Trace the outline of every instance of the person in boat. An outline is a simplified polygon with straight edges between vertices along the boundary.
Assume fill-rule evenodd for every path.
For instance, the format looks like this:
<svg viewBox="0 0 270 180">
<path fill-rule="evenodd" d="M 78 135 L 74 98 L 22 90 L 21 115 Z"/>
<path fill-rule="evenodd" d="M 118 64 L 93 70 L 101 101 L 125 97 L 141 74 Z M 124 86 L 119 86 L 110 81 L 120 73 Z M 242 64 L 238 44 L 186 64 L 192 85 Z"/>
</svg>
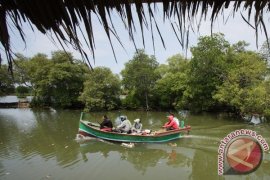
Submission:
<svg viewBox="0 0 270 180">
<path fill-rule="evenodd" d="M 165 125 L 161 127 L 166 128 L 166 130 L 172 130 L 179 129 L 179 127 L 176 122 L 176 120 L 175 122 L 173 118 L 175 118 L 171 115 L 169 116 L 168 117 L 168 122 L 164 124 Z"/>
<path fill-rule="evenodd" d="M 134 124 L 133 124 L 131 129 L 132 133 L 141 133 L 142 131 L 142 124 L 140 119 L 135 119 L 134 122 Z"/>
<path fill-rule="evenodd" d="M 120 117 L 121 123 L 121 124 L 116 127 L 116 129 L 118 132 L 125 133 L 131 133 L 131 129 L 132 127 L 131 123 L 127 118 L 126 116 L 122 116 Z"/>
<path fill-rule="evenodd" d="M 108 131 L 112 131 L 113 126 L 112 121 L 106 116 L 108 115 L 104 115 L 103 117 L 103 121 L 100 125 L 100 129 Z"/>
<path fill-rule="evenodd" d="M 178 118 L 174 116 L 174 114 L 172 113 L 169 114 L 172 116 L 173 116 L 173 120 L 177 123 L 178 127 L 180 127 L 180 123 Z"/>
</svg>

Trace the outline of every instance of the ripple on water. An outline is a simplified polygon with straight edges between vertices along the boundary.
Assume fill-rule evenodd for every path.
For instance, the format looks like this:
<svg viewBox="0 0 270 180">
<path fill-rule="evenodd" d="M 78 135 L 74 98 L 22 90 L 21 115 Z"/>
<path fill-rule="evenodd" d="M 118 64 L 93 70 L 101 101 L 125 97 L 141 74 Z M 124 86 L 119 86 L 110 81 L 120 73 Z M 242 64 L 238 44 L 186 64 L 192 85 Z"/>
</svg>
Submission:
<svg viewBox="0 0 270 180">
<path fill-rule="evenodd" d="M 18 152 L 19 147 L 17 146 L 12 147 L 8 146 L 3 146 L 5 147 L 1 147 L 0 156 L 1 159 L 12 159 L 19 158 L 21 156 Z"/>
<path fill-rule="evenodd" d="M 207 140 L 216 141 L 220 141 L 220 138 L 216 137 L 207 136 L 195 135 L 186 135 L 181 138 L 190 139 L 188 138 L 193 139 L 200 139 Z"/>
<path fill-rule="evenodd" d="M 64 168 L 65 168 L 69 167 L 81 161 L 81 159 L 75 159 L 75 160 L 68 162 L 66 162 L 64 161 L 58 163 L 63 165 L 61 166 Z"/>
<path fill-rule="evenodd" d="M 179 146 L 188 148 L 196 150 L 202 150 L 212 152 L 216 152 L 217 150 L 220 139 L 216 137 L 207 136 L 193 135 L 187 135 L 180 139 L 180 143 L 181 142 Z"/>
</svg>

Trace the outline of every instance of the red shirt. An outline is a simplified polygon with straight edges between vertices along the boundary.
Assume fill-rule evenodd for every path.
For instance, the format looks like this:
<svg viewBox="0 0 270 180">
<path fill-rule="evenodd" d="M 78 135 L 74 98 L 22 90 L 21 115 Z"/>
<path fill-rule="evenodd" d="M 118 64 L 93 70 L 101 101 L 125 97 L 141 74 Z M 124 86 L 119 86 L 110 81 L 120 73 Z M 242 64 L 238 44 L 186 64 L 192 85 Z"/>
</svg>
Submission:
<svg viewBox="0 0 270 180">
<path fill-rule="evenodd" d="M 169 117 L 169 119 L 170 121 L 165 124 L 164 127 L 167 128 L 172 127 L 174 129 L 179 129 L 179 127 L 175 121 L 173 120 L 174 119 Z"/>
</svg>

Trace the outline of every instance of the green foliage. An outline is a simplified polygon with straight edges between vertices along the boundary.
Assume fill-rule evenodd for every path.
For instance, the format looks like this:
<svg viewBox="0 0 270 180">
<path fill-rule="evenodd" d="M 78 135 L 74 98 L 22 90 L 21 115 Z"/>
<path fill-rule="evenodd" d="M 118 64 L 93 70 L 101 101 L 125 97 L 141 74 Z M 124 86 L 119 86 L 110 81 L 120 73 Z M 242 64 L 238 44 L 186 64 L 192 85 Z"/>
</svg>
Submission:
<svg viewBox="0 0 270 180">
<path fill-rule="evenodd" d="M 84 102 L 85 103 L 85 107 L 88 111 L 109 110 L 116 109 L 120 104 L 120 81 L 119 77 L 113 74 L 109 68 L 102 67 L 98 67 L 93 70 L 94 71 L 89 72 L 89 74 L 86 81 L 85 80 L 83 92 L 80 97 L 80 100 Z"/>
<path fill-rule="evenodd" d="M 20 57 L 16 61 L 18 65 L 16 70 L 17 78 L 18 82 L 22 84 L 27 84 L 32 87 L 33 91 L 34 98 L 32 104 L 34 106 L 44 106 L 49 105 L 66 108 L 67 107 L 75 106 L 79 104 L 78 98 L 83 87 L 85 67 L 80 63 L 75 61 L 70 53 L 66 53 L 62 51 L 59 51 L 52 53 L 52 58 L 48 59 L 46 55 L 40 54 L 35 55 L 34 57 L 29 59 Z"/>
<path fill-rule="evenodd" d="M 20 86 L 16 87 L 16 88 L 15 92 L 16 90 L 16 95 L 19 97 L 26 97 L 28 93 L 29 94 L 30 93 L 30 89 L 28 87 L 24 86 Z"/>
<path fill-rule="evenodd" d="M 245 49 L 248 44 L 244 41 L 240 41 L 235 44 L 231 45 L 225 39 L 222 34 L 214 34 L 211 36 L 200 37 L 197 46 L 190 48 L 193 56 L 190 61 L 186 61 L 179 54 L 168 59 L 168 65 L 162 65 L 156 70 L 162 77 L 156 82 L 155 89 L 155 95 L 157 98 L 157 104 L 163 109 L 177 108 L 188 109 L 194 111 L 206 111 L 219 109 L 221 107 L 240 114 L 257 113 L 264 115 L 269 114 L 269 95 L 268 81 L 264 80 L 268 78 L 267 63 L 261 59 L 259 55 L 253 52 L 248 51 Z"/>
<path fill-rule="evenodd" d="M 126 108 L 127 109 L 137 109 L 139 108 L 141 103 L 140 102 L 138 98 L 136 97 L 135 90 L 130 90 L 132 91 L 129 91 L 128 95 L 123 99 L 122 100 L 122 106 Z"/>
<path fill-rule="evenodd" d="M 263 87 L 265 91 L 263 91 L 265 92 L 261 94 L 262 100 L 264 101 L 263 104 L 264 108 L 263 111 L 263 115 L 269 119 L 270 117 L 270 80 L 268 79 L 263 83 Z"/>
<path fill-rule="evenodd" d="M 189 62 L 180 55 L 178 54 L 171 57 L 167 60 L 168 64 L 169 65 L 161 65 L 157 70 L 158 74 L 159 72 L 161 76 L 161 78 L 156 82 L 154 90 L 157 103 L 156 104 L 159 108 L 164 109 L 171 109 L 176 107 L 177 103 L 182 96 L 183 92 L 185 88 L 185 82 L 187 78 L 186 75 L 187 67 Z"/>
<path fill-rule="evenodd" d="M 247 50 L 245 49 L 249 44 L 247 42 L 243 41 L 238 41 L 237 43 L 232 45 L 232 49 L 236 52 L 241 53 L 239 52 L 244 52 Z"/>
<path fill-rule="evenodd" d="M 266 89 L 266 85 L 264 81 L 266 76 L 267 68 L 266 62 L 260 58 L 258 54 L 251 52 L 242 52 L 235 55 L 234 64 L 230 70 L 228 76 L 225 80 L 223 84 L 218 87 L 218 91 L 214 96 L 214 98 L 221 102 L 233 107 L 240 113 L 244 114 L 251 113 L 264 114 L 265 109 L 269 108 L 267 100 L 269 95 Z"/>
<path fill-rule="evenodd" d="M 85 103 L 85 109 L 89 111 L 110 110 L 122 107 L 130 109 L 136 109 L 140 108 L 171 109 L 175 108 L 188 109 L 192 111 L 208 111 L 223 110 L 232 111 L 241 115 L 256 113 L 262 116 L 270 117 L 270 91 L 269 68 L 267 64 L 269 54 L 269 50 L 265 44 L 260 54 L 246 50 L 247 43 L 244 41 L 240 41 L 235 44 L 230 44 L 225 39 L 223 34 L 214 34 L 211 36 L 206 36 L 200 37 L 197 45 L 191 48 L 192 58 L 188 60 L 178 54 L 171 57 L 167 60 L 167 64 L 163 64 L 159 65 L 154 56 L 147 55 L 143 50 L 139 50 L 135 53 L 133 58 L 125 64 L 125 68 L 121 71 L 122 81 L 107 68 L 101 67 L 96 68 L 92 71 L 87 71 L 86 66 L 74 59 L 70 53 L 66 53 L 61 51 L 53 52 L 50 60 L 45 54 L 38 54 L 31 58 L 27 58 L 17 53 L 16 65 L 14 72 L 15 82 L 20 85 L 17 89 L 17 93 L 25 94 L 24 87 L 30 87 L 34 96 L 32 103 L 35 106 L 43 106 L 52 105 L 60 107 L 71 107 Z M 2 66 L 0 70 L 0 95 L 11 93 L 14 84 L 6 66 Z M 120 103 L 120 95 L 126 98 L 122 98 Z"/>
<path fill-rule="evenodd" d="M 155 70 L 158 68 L 158 63 L 153 55 L 149 57 L 143 50 L 138 50 L 135 54 L 132 60 L 131 60 L 125 64 L 125 69 L 121 71 L 121 74 L 123 78 L 122 81 L 123 87 L 131 93 L 132 92 L 133 93 L 132 97 L 141 103 L 136 103 L 139 106 L 135 108 L 144 107 L 147 109 L 149 109 L 151 105 L 151 99 L 150 99 L 153 94 L 152 90 L 154 86 L 156 81 L 159 77 L 158 72 L 157 74 Z"/>
<path fill-rule="evenodd" d="M 264 42 L 260 50 L 260 54 L 264 60 L 268 61 L 269 63 L 270 61 L 270 38 L 267 43 L 267 41 Z M 269 41 L 269 45 L 268 43 Z"/>
<path fill-rule="evenodd" d="M 52 59 L 53 65 L 49 72 L 48 76 L 48 80 L 51 86 L 51 92 L 53 95 L 53 103 L 57 106 L 66 107 L 78 104 L 78 98 L 83 89 L 84 77 L 84 72 L 86 71 L 84 65 L 83 65 L 79 63 L 74 60 L 71 54 L 67 54 L 63 52 L 54 52 L 52 55 Z"/>
<path fill-rule="evenodd" d="M 186 90 L 185 88 L 183 99 L 179 103 L 180 107 L 184 105 L 185 106 L 194 111 L 201 111 L 208 110 L 216 106 L 217 104 L 216 100 L 212 98 L 216 91 L 216 87 L 222 84 L 222 78 L 226 75 L 227 71 L 227 60 L 226 54 L 229 50 L 230 45 L 224 38 L 223 34 L 213 34 L 212 36 L 208 36 L 200 37 L 197 46 L 190 48 L 193 56 L 189 65 L 189 69 L 187 72 Z"/>
<path fill-rule="evenodd" d="M 1 65 L 0 68 L 0 96 L 8 95 L 14 93 L 14 89 L 15 89 L 13 80 L 11 75 L 9 71 L 8 73 L 8 67 L 5 65 Z"/>
</svg>

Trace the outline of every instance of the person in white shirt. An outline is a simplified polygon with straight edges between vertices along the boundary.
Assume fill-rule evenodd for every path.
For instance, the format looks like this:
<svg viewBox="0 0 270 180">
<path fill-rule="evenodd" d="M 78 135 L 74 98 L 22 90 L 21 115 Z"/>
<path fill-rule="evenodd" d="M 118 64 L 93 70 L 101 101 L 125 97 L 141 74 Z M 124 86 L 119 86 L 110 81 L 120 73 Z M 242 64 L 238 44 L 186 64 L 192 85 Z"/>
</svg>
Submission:
<svg viewBox="0 0 270 180">
<path fill-rule="evenodd" d="M 131 123 L 127 118 L 126 116 L 121 116 L 121 118 L 120 116 L 121 124 L 116 127 L 116 130 L 122 133 L 131 133 L 131 129 L 132 127 Z"/>
<path fill-rule="evenodd" d="M 131 129 L 132 133 L 141 133 L 142 129 L 142 124 L 140 119 L 136 119 L 135 118 L 134 123 Z"/>
</svg>

